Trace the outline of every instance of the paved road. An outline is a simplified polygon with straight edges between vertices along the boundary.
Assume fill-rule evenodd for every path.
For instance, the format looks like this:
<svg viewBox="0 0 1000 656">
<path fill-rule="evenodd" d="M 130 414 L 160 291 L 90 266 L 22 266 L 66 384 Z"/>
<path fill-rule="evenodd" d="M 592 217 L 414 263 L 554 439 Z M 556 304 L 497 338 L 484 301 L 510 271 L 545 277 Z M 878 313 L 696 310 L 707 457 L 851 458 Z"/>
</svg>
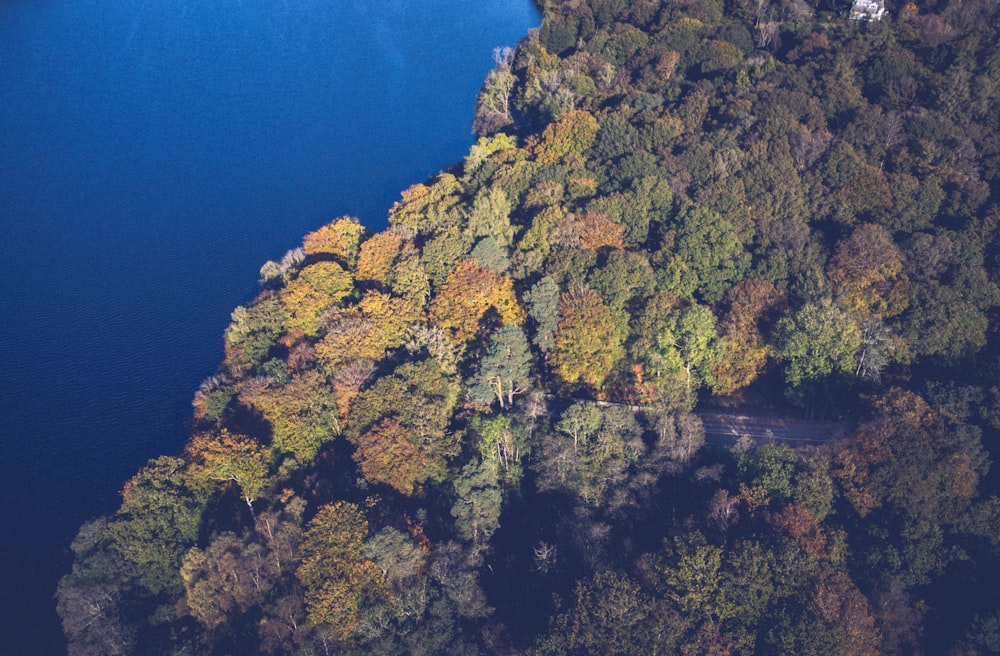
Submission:
<svg viewBox="0 0 1000 656">
<path fill-rule="evenodd" d="M 715 445 L 731 445 L 742 436 L 748 436 L 757 442 L 773 441 L 791 446 L 803 446 L 809 444 L 820 444 L 845 436 L 847 430 L 845 425 L 841 423 L 800 420 L 782 417 L 754 416 L 736 413 L 714 412 L 694 412 L 703 421 L 707 443 Z M 593 401 L 596 405 L 605 407 L 612 406 L 626 407 L 636 412 L 644 410 L 642 406 L 604 401 Z"/>
<path fill-rule="evenodd" d="M 702 419 L 705 429 L 706 441 L 711 444 L 730 444 L 740 437 L 746 435 L 759 442 L 771 440 L 792 446 L 823 443 L 840 436 L 844 429 L 842 425 L 828 422 L 821 422 L 768 417 L 756 417 L 744 415 L 724 413 L 695 413 Z"/>
</svg>

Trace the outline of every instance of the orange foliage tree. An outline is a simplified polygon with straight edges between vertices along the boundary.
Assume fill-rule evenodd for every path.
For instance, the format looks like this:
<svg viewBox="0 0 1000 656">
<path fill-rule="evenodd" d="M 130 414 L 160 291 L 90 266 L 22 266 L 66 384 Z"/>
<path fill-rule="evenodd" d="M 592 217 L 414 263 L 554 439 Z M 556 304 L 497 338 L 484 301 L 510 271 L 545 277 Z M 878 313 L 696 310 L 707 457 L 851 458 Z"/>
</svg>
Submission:
<svg viewBox="0 0 1000 656">
<path fill-rule="evenodd" d="M 479 321 L 490 308 L 495 309 L 504 325 L 519 324 L 524 321 L 524 312 L 517 300 L 511 279 L 484 268 L 474 259 L 467 259 L 459 262 L 444 283 L 440 292 L 431 302 L 429 311 L 432 321 L 441 328 L 447 330 L 457 342 L 464 342 L 474 337 L 479 327 Z"/>
<path fill-rule="evenodd" d="M 393 263 L 400 254 L 405 240 L 403 236 L 394 230 L 386 230 L 372 236 L 361 244 L 355 275 L 357 282 L 373 282 L 383 286 L 389 283 Z"/>
<path fill-rule="evenodd" d="M 827 267 L 827 276 L 838 288 L 846 307 L 861 314 L 884 318 L 897 315 L 907 307 L 907 281 L 903 273 L 903 257 L 887 229 L 875 224 L 863 224 L 854 229 L 850 235 L 838 243 L 836 250 Z"/>
<path fill-rule="evenodd" d="M 624 249 L 624 232 L 622 227 L 610 219 L 604 214 L 596 212 L 587 212 L 576 217 L 576 228 L 578 232 L 581 245 L 592 250 L 599 250 L 606 247 L 616 249 Z"/>
<path fill-rule="evenodd" d="M 763 369 L 770 351 L 764 343 L 761 322 L 784 304 L 784 297 L 769 280 L 757 278 L 747 278 L 732 287 L 726 297 L 729 307 L 720 327 L 720 337 L 719 341 L 720 355 L 712 371 L 715 380 L 713 390 L 727 394 L 747 386 L 755 380 Z"/>
<path fill-rule="evenodd" d="M 353 457 L 368 482 L 388 485 L 404 494 L 412 494 L 417 486 L 428 480 L 441 480 L 447 472 L 447 461 L 457 453 L 460 435 L 447 429 L 457 399 L 458 387 L 452 376 L 447 376 L 435 360 L 427 360 L 420 363 L 403 365 L 392 374 L 378 379 L 371 387 L 360 393 L 351 405 L 348 417 L 347 438 L 357 447 Z"/>
<path fill-rule="evenodd" d="M 364 227 L 360 225 L 356 219 L 344 216 L 304 236 L 303 246 L 305 253 L 310 256 L 323 255 L 331 255 L 339 258 L 349 266 L 353 266 L 356 262 L 359 253 L 360 243 L 365 231 Z"/>
</svg>

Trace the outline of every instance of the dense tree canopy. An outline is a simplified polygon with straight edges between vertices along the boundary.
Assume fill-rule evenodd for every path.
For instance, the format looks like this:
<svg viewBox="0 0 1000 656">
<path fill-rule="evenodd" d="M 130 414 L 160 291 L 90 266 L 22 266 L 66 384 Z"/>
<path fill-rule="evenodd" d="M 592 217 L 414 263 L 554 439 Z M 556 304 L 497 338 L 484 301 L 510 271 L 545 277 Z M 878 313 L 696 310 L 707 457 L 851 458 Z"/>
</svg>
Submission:
<svg viewBox="0 0 1000 656">
<path fill-rule="evenodd" d="M 1000 205 L 1000 85 L 1000 8 L 989 0 L 935 0 L 890 6 L 882 21 L 849 20 L 847 2 L 708 0 L 554 0 L 545 4 L 542 24 L 514 48 L 498 50 L 472 118 L 478 140 L 456 166 L 406 190 L 388 214 L 389 229 L 373 234 L 346 216 L 305 235 L 302 246 L 261 268 L 261 295 L 232 313 L 222 366 L 195 393 L 192 437 L 182 457 L 155 458 L 125 485 L 117 513 L 85 524 L 73 546 L 74 564 L 56 593 L 71 654 L 844 654 L 985 654 L 1000 651 L 999 499 L 989 463 L 1000 455 Z"/>
</svg>

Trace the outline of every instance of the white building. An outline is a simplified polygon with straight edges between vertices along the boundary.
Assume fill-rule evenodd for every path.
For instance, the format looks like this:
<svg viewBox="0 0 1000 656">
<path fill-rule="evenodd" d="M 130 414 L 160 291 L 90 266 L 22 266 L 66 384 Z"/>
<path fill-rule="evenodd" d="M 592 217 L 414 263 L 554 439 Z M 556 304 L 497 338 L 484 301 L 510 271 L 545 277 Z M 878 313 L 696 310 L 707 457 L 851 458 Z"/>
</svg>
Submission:
<svg viewBox="0 0 1000 656">
<path fill-rule="evenodd" d="M 856 20 L 869 20 L 867 21 L 880 20 L 884 16 L 886 12 L 884 0 L 854 0 L 850 13 L 850 18 Z"/>
</svg>

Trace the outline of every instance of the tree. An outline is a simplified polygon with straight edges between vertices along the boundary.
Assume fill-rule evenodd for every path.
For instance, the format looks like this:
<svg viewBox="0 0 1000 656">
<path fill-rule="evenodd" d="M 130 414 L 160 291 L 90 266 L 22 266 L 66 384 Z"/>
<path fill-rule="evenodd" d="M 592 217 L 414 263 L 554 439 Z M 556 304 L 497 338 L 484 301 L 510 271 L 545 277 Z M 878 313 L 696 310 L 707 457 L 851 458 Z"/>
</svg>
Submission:
<svg viewBox="0 0 1000 656">
<path fill-rule="evenodd" d="M 536 149 L 536 157 L 539 164 L 551 163 L 572 156 L 580 156 L 593 144 L 599 128 L 597 120 L 587 112 L 579 110 L 569 112 L 545 128 L 542 134 L 542 139 Z"/>
<path fill-rule="evenodd" d="M 316 355 L 323 369 L 330 375 L 334 375 L 339 368 L 348 363 L 359 360 L 378 361 L 385 357 L 388 350 L 402 346 L 408 329 L 414 323 L 423 318 L 423 313 L 415 299 L 395 296 L 370 289 L 356 306 L 332 314 L 326 321 L 326 334 L 316 346 Z"/>
<path fill-rule="evenodd" d="M 423 245 L 421 250 L 420 261 L 430 283 L 432 290 L 438 291 L 453 269 L 456 262 L 470 256 L 470 251 L 476 238 L 470 231 L 459 226 L 450 226 L 434 233 Z"/>
<path fill-rule="evenodd" d="M 469 393 L 473 400 L 480 404 L 488 406 L 496 399 L 501 409 L 511 408 L 516 395 L 522 394 L 529 389 L 531 382 L 530 374 L 532 359 L 527 341 L 520 327 L 515 325 L 507 325 L 498 329 L 490 338 L 490 345 L 475 374 L 470 381 Z"/>
<path fill-rule="evenodd" d="M 671 470 L 677 471 L 690 462 L 705 443 L 705 433 L 703 423 L 697 415 L 691 414 L 678 414 L 660 413 L 653 425 L 657 440 L 652 450 L 651 457 L 654 460 L 664 459 L 668 461 L 667 468 Z"/>
<path fill-rule="evenodd" d="M 411 235 L 419 233 L 427 234 L 444 229 L 450 226 L 460 226 L 464 217 L 462 202 L 463 187 L 460 181 L 451 173 L 441 173 L 430 185 L 420 184 L 414 185 L 403 192 L 401 200 L 393 205 L 389 213 L 389 223 L 394 228 L 400 229 Z"/>
<path fill-rule="evenodd" d="M 368 533 L 368 523 L 362 511 L 355 504 L 339 501 L 321 507 L 308 525 L 299 552 L 299 563 L 295 573 L 297 578 L 305 589 L 305 600 L 310 624 L 329 630 L 337 641 L 349 641 L 357 630 L 362 607 L 385 594 L 381 582 L 381 572 L 377 565 L 364 557 L 364 541 Z"/>
<path fill-rule="evenodd" d="M 421 577 L 427 561 L 427 554 L 422 546 L 415 543 L 411 536 L 391 526 L 386 526 L 364 542 L 364 556 L 378 565 L 381 570 L 385 583 L 397 594 L 403 593 Z"/>
<path fill-rule="evenodd" d="M 226 363 L 233 367 L 243 366 L 256 367 L 265 361 L 270 350 L 285 331 L 287 319 L 284 308 L 274 292 L 266 292 L 248 307 L 239 306 L 231 313 L 231 322 L 225 333 Z"/>
<path fill-rule="evenodd" d="M 451 514 L 455 521 L 455 526 L 459 536 L 463 539 L 471 542 L 479 549 L 485 548 L 495 530 L 499 528 L 503 496 L 498 483 L 497 468 L 486 461 L 473 460 L 467 464 L 454 482 L 454 488 L 457 498 L 451 509 Z"/>
<path fill-rule="evenodd" d="M 448 460 L 456 454 L 460 435 L 448 430 L 451 413 L 456 401 L 456 384 L 433 359 L 417 363 L 404 364 L 392 374 L 381 378 L 356 398 L 349 412 L 347 437 L 356 447 L 354 458 L 367 481 L 389 485 L 404 495 L 413 494 L 419 485 L 429 480 L 441 480 L 446 474 Z"/>
<path fill-rule="evenodd" d="M 503 248 L 511 245 L 515 230 L 510 221 L 510 215 L 512 208 L 510 200 L 502 187 L 496 185 L 480 190 L 473 202 L 467 225 L 467 229 L 473 237 L 491 237 Z"/>
<path fill-rule="evenodd" d="M 483 462 L 492 467 L 496 479 L 516 490 L 520 482 L 522 473 L 521 460 L 529 451 L 526 432 L 523 426 L 516 422 L 508 415 L 501 415 L 490 417 L 480 415 L 473 418 L 469 424 L 470 433 L 474 438 Z"/>
<path fill-rule="evenodd" d="M 653 293 L 655 286 L 655 276 L 647 259 L 638 253 L 616 250 L 610 253 L 604 265 L 592 271 L 588 278 L 589 284 L 602 298 L 611 309 L 619 311 L 627 308 L 632 300 L 646 297 Z"/>
<path fill-rule="evenodd" d="M 360 243 L 365 233 L 364 227 L 354 218 L 345 216 L 306 235 L 303 241 L 303 247 L 307 256 L 333 256 L 338 258 L 349 267 L 355 266 L 360 248 Z"/>
<path fill-rule="evenodd" d="M 827 299 L 818 304 L 807 304 L 793 316 L 781 320 L 776 327 L 779 351 L 786 364 L 785 377 L 791 396 L 800 401 L 804 401 L 810 387 L 828 380 L 834 374 L 853 374 L 857 367 L 857 355 L 861 342 L 861 332 L 853 319 Z"/>
<path fill-rule="evenodd" d="M 71 545 L 74 561 L 72 571 L 60 579 L 56 592 L 56 607 L 67 642 L 68 656 L 124 656 L 133 652 L 136 640 L 136 630 L 125 619 L 127 608 L 125 593 L 135 574 L 118 553 L 107 548 L 107 517 L 84 523 Z"/>
<path fill-rule="evenodd" d="M 720 325 L 719 356 L 712 370 L 714 381 L 713 390 L 726 394 L 747 386 L 754 381 L 763 369 L 771 350 L 764 343 L 763 326 L 769 327 L 774 314 L 784 307 L 784 296 L 770 281 L 759 278 L 748 278 L 736 284 L 727 292 L 726 297 L 729 307 Z"/>
<path fill-rule="evenodd" d="M 383 483 L 408 496 L 413 494 L 416 486 L 430 478 L 437 480 L 443 477 L 445 472 L 443 458 L 434 458 L 434 453 L 422 445 L 418 435 L 414 435 L 399 417 L 390 416 L 384 418 L 358 438 L 354 458 L 364 478 L 373 483 Z"/>
<path fill-rule="evenodd" d="M 292 454 L 300 466 L 305 466 L 312 462 L 322 447 L 340 435 L 341 430 L 336 399 L 331 388 L 322 375 L 313 369 L 294 375 L 283 385 L 278 381 L 246 381 L 239 391 L 239 397 L 242 402 L 261 413 L 271 426 L 271 449 L 276 454 Z"/>
<path fill-rule="evenodd" d="M 294 280 L 290 281 L 281 292 L 281 299 L 287 313 L 287 323 L 290 328 L 300 330 L 307 335 L 315 336 L 319 333 L 323 315 L 326 311 L 340 304 L 354 289 L 352 275 L 336 262 L 328 261 L 320 261 L 305 267 Z"/>
<path fill-rule="evenodd" d="M 191 614 L 211 632 L 231 622 L 238 613 L 245 613 L 253 607 L 260 605 L 274 584 L 277 574 L 261 545 L 238 536 L 230 531 L 215 535 L 205 550 L 194 547 L 185 554 L 181 568 L 181 575 L 184 582 L 187 607 Z"/>
<path fill-rule="evenodd" d="M 197 539 L 203 510 L 208 496 L 192 485 L 184 475 L 184 461 L 178 458 L 161 457 L 151 461 L 126 484 L 122 492 L 122 505 L 109 523 L 107 533 L 112 548 L 137 570 L 140 584 L 152 595 L 168 592 L 174 593 L 180 589 L 181 581 L 179 571 L 183 554 Z"/>
<path fill-rule="evenodd" d="M 551 361 L 555 372 L 564 382 L 572 384 L 579 382 L 599 388 L 623 355 L 624 328 L 617 323 L 611 311 L 592 288 L 581 287 L 562 294 L 560 300 L 560 318 L 551 355 Z"/>
<path fill-rule="evenodd" d="M 531 288 L 525 296 L 528 312 L 535 324 L 535 332 L 532 340 L 538 348 L 545 352 L 549 351 L 554 344 L 554 337 L 559 324 L 559 310 L 560 292 L 558 284 L 549 276 L 544 276 Z"/>
<path fill-rule="evenodd" d="M 400 232 L 389 229 L 375 234 L 361 244 L 355 274 L 357 282 L 373 282 L 382 285 L 388 285 L 391 278 L 392 266 L 402 251 L 405 239 Z"/>
<path fill-rule="evenodd" d="M 624 232 L 621 226 L 609 219 L 606 215 L 595 212 L 588 212 L 575 216 L 573 228 L 578 236 L 580 245 L 585 248 L 597 251 L 605 248 L 614 249 L 620 249 L 624 247 Z"/>
<path fill-rule="evenodd" d="M 578 582 L 575 591 L 575 603 L 571 608 L 552 619 L 548 633 L 535 653 L 546 656 L 578 654 L 604 654 L 617 656 L 664 653 L 676 653 L 676 629 L 665 622 L 665 608 L 658 599 L 650 595 L 626 575 L 612 571 L 604 571 L 585 581 Z M 669 623 L 679 623 L 679 618 L 670 617 Z"/>
<path fill-rule="evenodd" d="M 194 436 L 186 447 L 186 453 L 189 460 L 189 474 L 193 479 L 228 483 L 233 481 L 239 487 L 242 496 L 252 513 L 254 500 L 263 490 L 267 482 L 269 458 L 267 453 L 256 440 L 245 436 L 231 433 L 225 428 L 217 433 L 201 433 Z"/>
<path fill-rule="evenodd" d="M 913 285 L 908 310 L 900 317 L 902 334 L 913 354 L 952 363 L 976 354 L 986 343 L 986 335 L 989 325 L 989 319 L 970 297 L 951 286 L 935 282 Z"/>
<path fill-rule="evenodd" d="M 854 229 L 850 235 L 839 243 L 827 267 L 827 276 L 836 286 L 849 310 L 882 319 L 899 314 L 905 309 L 907 298 L 905 277 L 900 277 L 903 270 L 903 257 L 886 228 L 871 224 L 862 224 Z"/>
<path fill-rule="evenodd" d="M 514 293 L 512 280 L 484 268 L 473 258 L 458 262 L 437 296 L 432 300 L 429 310 L 430 318 L 440 327 L 449 331 L 455 340 L 460 343 L 470 340 L 479 329 L 479 321 L 490 308 L 495 309 L 504 325 L 519 324 L 523 321 L 523 312 Z"/>
<path fill-rule="evenodd" d="M 517 80 L 511 71 L 511 65 L 513 58 L 513 50 L 509 48 L 495 48 L 494 53 L 496 67 L 488 73 L 476 99 L 473 123 L 473 132 L 481 136 L 495 133 L 513 123 L 511 111 L 511 94 Z"/>
<path fill-rule="evenodd" d="M 675 256 L 692 279 L 691 284 L 696 292 L 703 300 L 713 302 L 721 300 L 726 290 L 744 277 L 749 269 L 750 257 L 731 223 L 716 213 L 697 206 L 690 206 L 679 214 L 675 221 L 677 232 Z"/>
<path fill-rule="evenodd" d="M 676 394 L 674 390 L 679 381 L 683 389 L 683 407 L 693 407 L 695 393 L 701 386 L 713 384 L 712 373 L 718 358 L 716 323 L 715 315 L 706 306 L 692 305 L 669 316 L 657 335 L 655 346 L 645 354 L 651 383 L 656 387 L 657 402 L 671 410 L 679 409 L 671 399 L 675 399 Z"/>
</svg>

